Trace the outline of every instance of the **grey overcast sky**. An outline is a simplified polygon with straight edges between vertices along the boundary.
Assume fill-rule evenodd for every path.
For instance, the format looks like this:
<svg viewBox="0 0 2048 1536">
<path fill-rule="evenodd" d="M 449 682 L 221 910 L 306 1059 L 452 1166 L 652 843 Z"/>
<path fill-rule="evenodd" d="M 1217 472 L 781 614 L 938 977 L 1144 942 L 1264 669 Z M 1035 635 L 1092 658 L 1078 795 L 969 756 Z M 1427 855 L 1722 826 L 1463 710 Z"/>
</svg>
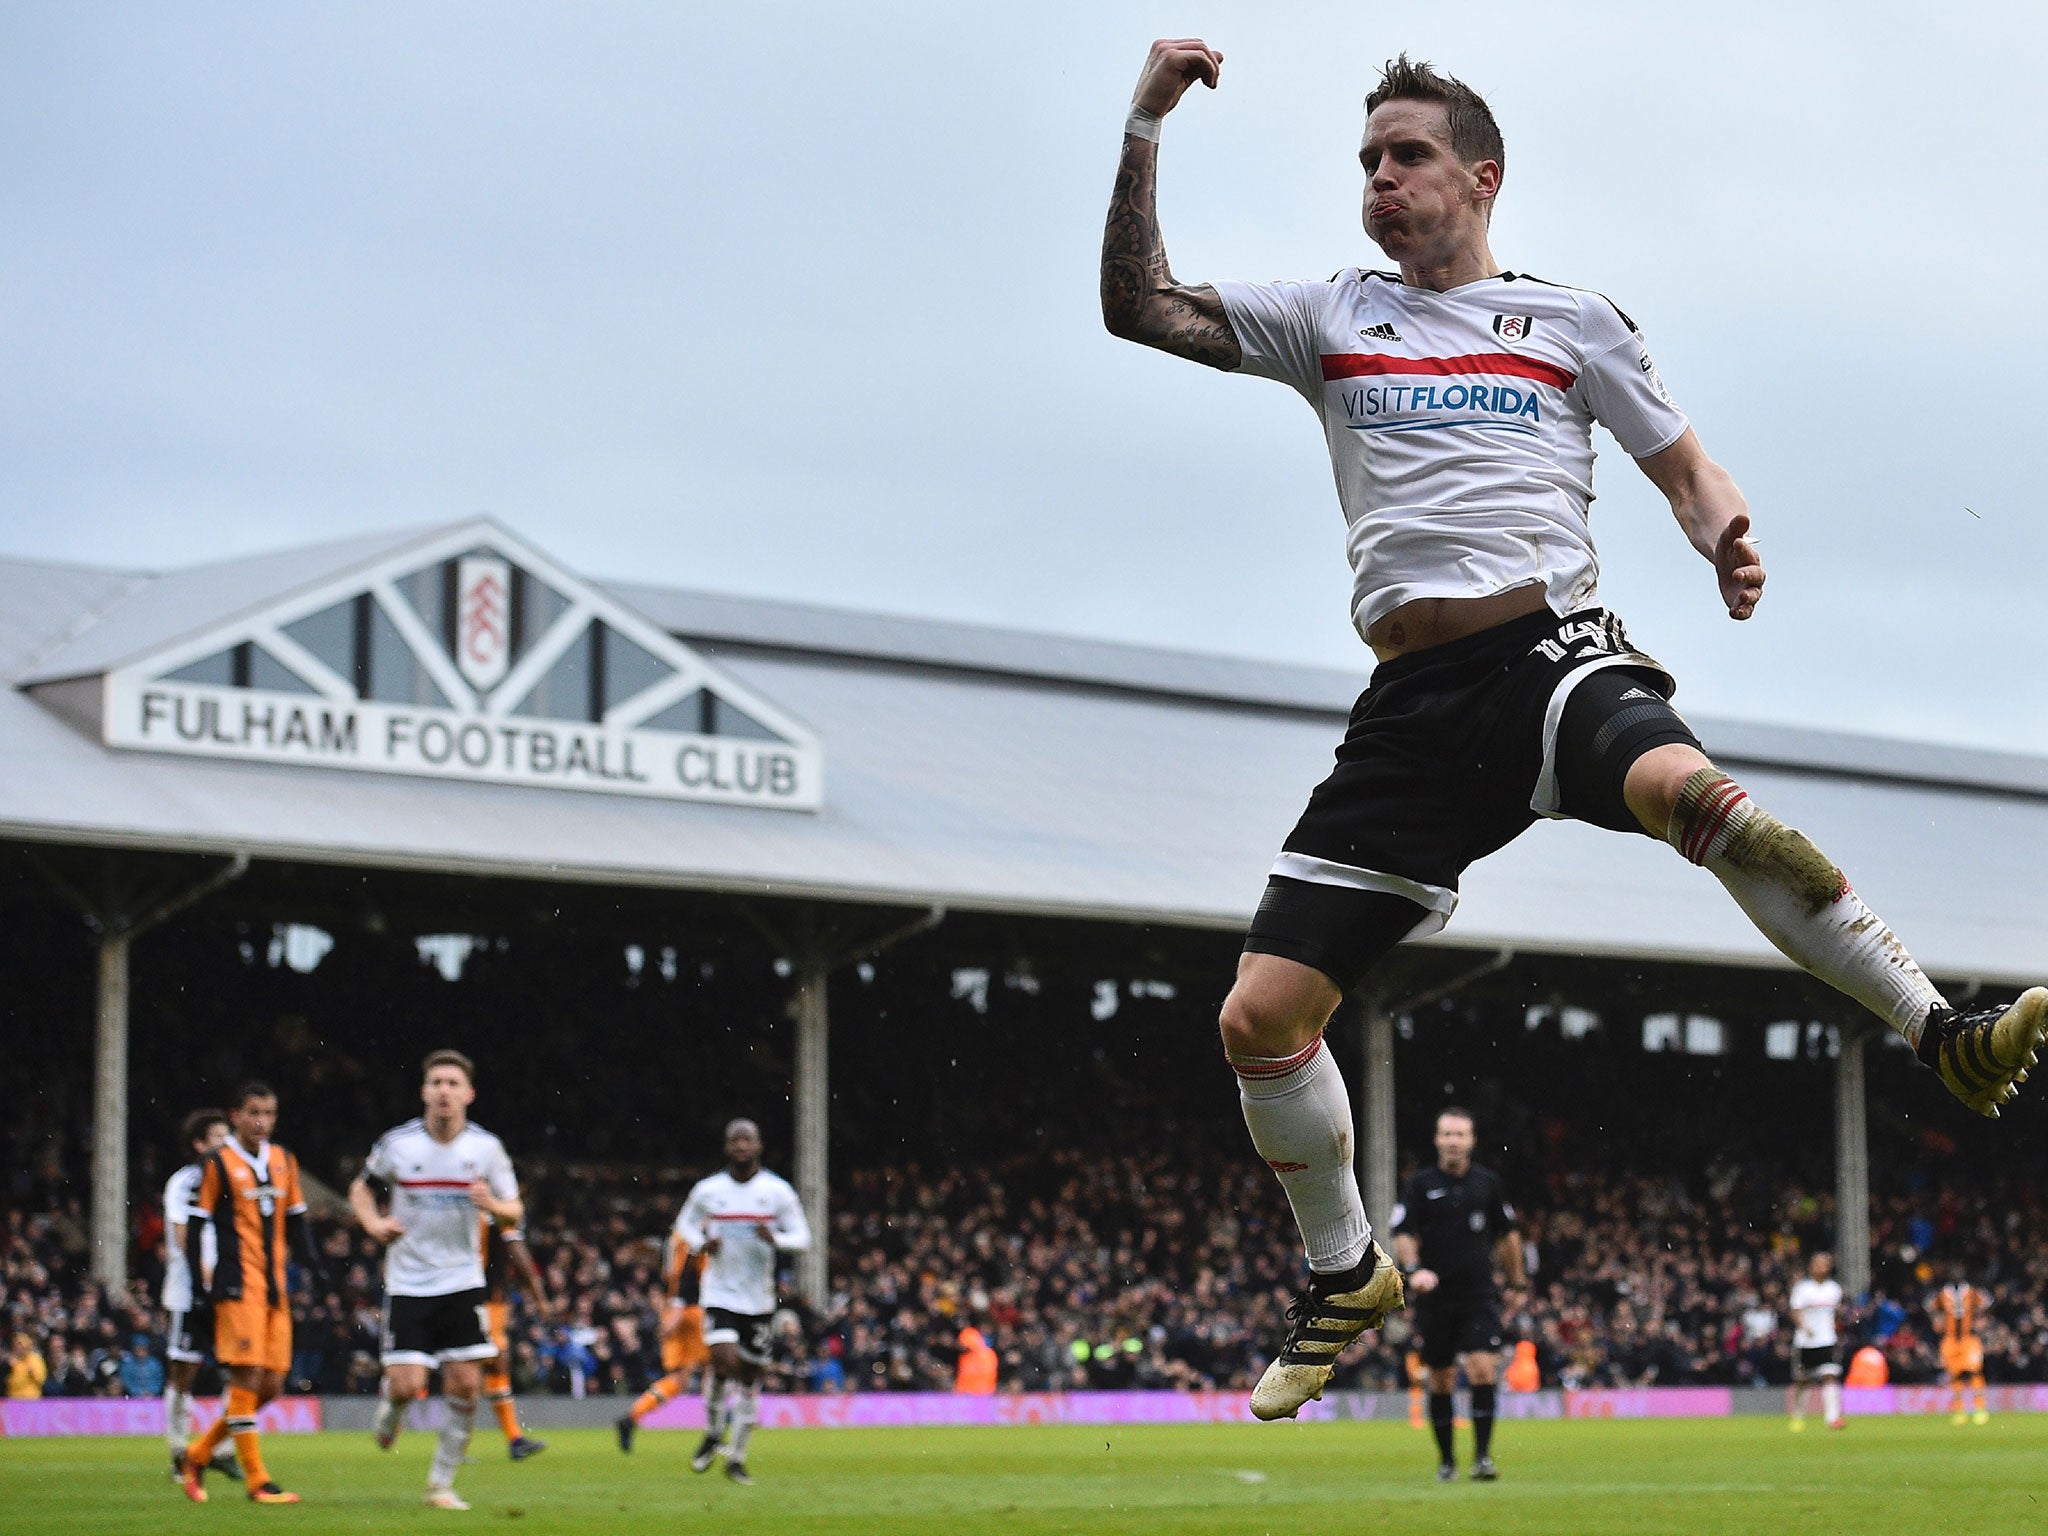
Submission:
<svg viewBox="0 0 2048 1536">
<path fill-rule="evenodd" d="M 1650 486 L 1605 438 L 1595 519 L 1608 601 L 1681 678 L 1680 705 L 1702 712 L 2048 752 L 2048 553 L 2033 368 L 2048 322 L 2026 274 L 2043 249 L 2048 5 L 1229 4 L 823 5 L 12 2 L 0 11 L 0 553 L 154 568 L 489 510 L 583 573 L 1347 667 L 1369 664 L 1347 621 L 1342 526 L 1314 416 L 1282 386 L 1224 376 L 1109 339 L 1096 315 L 1096 252 L 1126 101 L 1154 35 L 1203 35 L 1227 55 L 1220 92 L 1197 91 L 1166 125 L 1160 208 L 1182 279 L 1308 277 L 1381 261 L 1358 228 L 1360 104 L 1381 60 L 1406 48 L 1490 96 L 1509 145 L 1493 245 L 1508 268 L 1606 292 L 1643 325 L 1665 381 L 1751 500 L 1771 580 L 1758 618 L 1736 626 Z"/>
</svg>

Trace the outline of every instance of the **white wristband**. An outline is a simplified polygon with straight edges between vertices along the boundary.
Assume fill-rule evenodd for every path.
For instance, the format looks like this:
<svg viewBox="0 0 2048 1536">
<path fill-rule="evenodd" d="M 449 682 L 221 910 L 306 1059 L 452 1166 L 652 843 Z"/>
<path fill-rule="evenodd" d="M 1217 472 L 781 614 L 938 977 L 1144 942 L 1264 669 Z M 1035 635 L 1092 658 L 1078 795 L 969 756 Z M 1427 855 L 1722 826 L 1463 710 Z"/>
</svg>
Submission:
<svg viewBox="0 0 2048 1536">
<path fill-rule="evenodd" d="M 1157 144 L 1160 140 L 1163 117 L 1134 104 L 1127 117 L 1124 130 L 1126 135 L 1138 137 Z"/>
</svg>

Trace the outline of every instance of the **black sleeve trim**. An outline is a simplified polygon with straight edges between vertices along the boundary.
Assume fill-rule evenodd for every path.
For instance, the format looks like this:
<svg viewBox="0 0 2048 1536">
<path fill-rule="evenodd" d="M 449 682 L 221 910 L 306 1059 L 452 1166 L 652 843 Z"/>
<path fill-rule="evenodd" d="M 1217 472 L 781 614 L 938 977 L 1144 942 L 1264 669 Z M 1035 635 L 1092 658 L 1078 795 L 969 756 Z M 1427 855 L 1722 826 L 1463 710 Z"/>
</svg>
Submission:
<svg viewBox="0 0 2048 1536">
<path fill-rule="evenodd" d="M 233 1186 L 228 1176 L 223 1155 L 216 1149 L 206 1160 L 216 1170 L 217 1192 L 213 1223 L 216 1235 L 216 1260 L 213 1283 L 209 1290 L 209 1298 L 215 1301 L 241 1298 L 243 1287 L 241 1243 Z M 204 1165 L 202 1165 L 202 1188 L 204 1181 Z"/>
<path fill-rule="evenodd" d="M 184 1250 L 195 1300 L 204 1302 L 208 1295 L 203 1272 L 203 1228 L 210 1224 L 211 1218 L 200 1213 L 195 1207 L 189 1205 L 184 1225 Z"/>
<path fill-rule="evenodd" d="M 1604 294 L 1597 295 L 1606 303 L 1622 321 L 1629 332 L 1640 337 L 1640 328 L 1629 315 Z"/>
<path fill-rule="evenodd" d="M 1606 303 L 1622 321 L 1627 329 L 1632 333 L 1640 335 L 1640 326 L 1610 298 L 1593 290 L 1571 290 L 1592 293 Z M 1530 275 L 1505 271 L 1499 275 L 1506 281 L 1526 281 L 1546 286 L 1570 289 L 1570 286 Z"/>
</svg>

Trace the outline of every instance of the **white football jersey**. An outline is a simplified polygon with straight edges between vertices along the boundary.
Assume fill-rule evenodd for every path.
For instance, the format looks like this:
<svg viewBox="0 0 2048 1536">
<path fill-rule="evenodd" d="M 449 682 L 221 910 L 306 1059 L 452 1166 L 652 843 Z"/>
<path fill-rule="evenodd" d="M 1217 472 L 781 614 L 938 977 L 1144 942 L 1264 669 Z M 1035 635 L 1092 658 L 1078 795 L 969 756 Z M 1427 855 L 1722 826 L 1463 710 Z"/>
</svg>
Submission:
<svg viewBox="0 0 2048 1536">
<path fill-rule="evenodd" d="M 1842 1288 L 1833 1278 L 1820 1282 L 1805 1276 L 1793 1284 L 1787 1305 L 1795 1320 L 1794 1348 L 1811 1348 L 1832 1346 L 1838 1342 L 1836 1314 L 1842 1300 Z"/>
<path fill-rule="evenodd" d="M 762 1168 L 743 1183 L 724 1170 L 699 1181 L 689 1193 L 674 1226 L 675 1235 L 695 1252 L 701 1250 L 708 1236 L 720 1237 L 720 1249 L 708 1257 L 702 1276 L 700 1300 L 703 1306 L 759 1317 L 775 1310 L 775 1277 L 778 1253 L 802 1251 L 810 1245 L 810 1232 L 796 1192 L 784 1179 Z"/>
<path fill-rule="evenodd" d="M 385 1290 L 391 1295 L 440 1296 L 485 1286 L 479 1239 L 480 1214 L 469 1198 L 470 1184 L 482 1178 L 499 1199 L 517 1199 L 518 1186 L 509 1157 L 497 1137 L 470 1122 L 450 1143 L 438 1142 L 417 1118 L 388 1131 L 374 1146 L 363 1171 L 391 1187 L 390 1216 L 406 1230 L 385 1252 Z"/>
<path fill-rule="evenodd" d="M 1332 461 L 1353 573 L 1353 621 L 1360 632 L 1402 604 L 1421 597 L 1480 597 L 1539 582 L 1559 615 L 1596 605 L 1598 564 L 1590 534 L 1595 420 L 1607 427 L 1625 451 L 1639 459 L 1668 447 L 1684 433 L 1688 421 L 1667 395 L 1633 322 L 1601 295 L 1506 272 L 1440 293 L 1407 285 L 1391 274 L 1350 269 L 1327 282 L 1216 283 L 1243 353 L 1242 372 L 1289 383 L 1319 412 Z"/>
<path fill-rule="evenodd" d="M 202 1167 L 196 1163 L 179 1168 L 168 1180 L 163 1195 L 162 1207 L 166 1230 L 166 1262 L 159 1303 L 166 1312 L 191 1312 L 195 1297 L 194 1281 L 185 1247 L 169 1229 L 175 1225 L 198 1221 L 202 1264 L 210 1271 L 218 1259 L 216 1231 L 205 1213 L 193 1210 L 191 1203 L 198 1190 L 202 1175 Z"/>
</svg>

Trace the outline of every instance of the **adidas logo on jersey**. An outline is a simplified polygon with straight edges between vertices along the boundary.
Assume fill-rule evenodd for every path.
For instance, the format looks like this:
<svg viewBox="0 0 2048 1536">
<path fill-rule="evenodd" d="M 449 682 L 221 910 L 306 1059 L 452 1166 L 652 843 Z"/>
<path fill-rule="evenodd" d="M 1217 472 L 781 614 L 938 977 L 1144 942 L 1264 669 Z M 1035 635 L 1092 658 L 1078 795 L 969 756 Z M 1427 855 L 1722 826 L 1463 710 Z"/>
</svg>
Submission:
<svg viewBox="0 0 2048 1536">
<path fill-rule="evenodd" d="M 1402 338 L 1391 323 L 1382 322 L 1362 329 L 1358 332 L 1362 339 L 1399 342 Z"/>
<path fill-rule="evenodd" d="M 1639 687 L 1631 687 L 1620 696 L 1621 700 L 1639 699 L 1655 701 L 1660 700 L 1660 696 Z"/>
</svg>

